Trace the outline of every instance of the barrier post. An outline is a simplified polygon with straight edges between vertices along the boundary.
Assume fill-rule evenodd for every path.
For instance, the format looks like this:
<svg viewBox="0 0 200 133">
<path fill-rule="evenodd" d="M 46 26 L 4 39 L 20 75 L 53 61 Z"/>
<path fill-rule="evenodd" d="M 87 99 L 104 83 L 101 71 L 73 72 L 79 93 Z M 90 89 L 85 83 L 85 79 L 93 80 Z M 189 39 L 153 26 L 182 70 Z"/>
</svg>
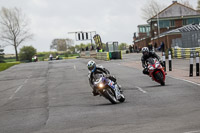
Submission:
<svg viewBox="0 0 200 133">
<path fill-rule="evenodd" d="M 164 70 L 166 73 L 166 67 L 165 56 L 165 52 L 162 53 L 163 61 L 163 66 L 164 64 L 163 68 L 164 66 Z"/>
<path fill-rule="evenodd" d="M 199 52 L 196 52 L 196 76 L 199 76 Z"/>
<path fill-rule="evenodd" d="M 169 51 L 169 56 L 168 54 L 169 62 L 169 71 L 172 71 L 172 64 L 171 55 L 171 51 Z"/>
<path fill-rule="evenodd" d="M 190 56 L 190 72 L 189 76 L 192 77 L 193 75 L 193 59 L 194 55 L 191 51 Z"/>
</svg>

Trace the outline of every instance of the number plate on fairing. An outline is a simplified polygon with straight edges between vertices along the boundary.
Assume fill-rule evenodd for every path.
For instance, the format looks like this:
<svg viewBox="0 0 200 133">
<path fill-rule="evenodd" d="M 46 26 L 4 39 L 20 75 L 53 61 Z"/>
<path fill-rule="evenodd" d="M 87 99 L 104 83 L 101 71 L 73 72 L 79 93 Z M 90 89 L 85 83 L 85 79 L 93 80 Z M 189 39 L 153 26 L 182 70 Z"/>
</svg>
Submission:
<svg viewBox="0 0 200 133">
<path fill-rule="evenodd" d="M 108 85 L 113 89 L 115 89 L 115 87 L 112 81 L 109 81 Z"/>
</svg>

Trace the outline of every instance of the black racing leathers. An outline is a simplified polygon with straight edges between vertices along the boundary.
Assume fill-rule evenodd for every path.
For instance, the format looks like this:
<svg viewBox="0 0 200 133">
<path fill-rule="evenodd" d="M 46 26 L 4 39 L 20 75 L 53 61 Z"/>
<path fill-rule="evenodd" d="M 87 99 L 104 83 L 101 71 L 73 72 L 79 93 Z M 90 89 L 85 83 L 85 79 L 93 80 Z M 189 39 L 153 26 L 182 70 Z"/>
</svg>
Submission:
<svg viewBox="0 0 200 133">
<path fill-rule="evenodd" d="M 145 74 L 149 74 L 147 67 L 147 59 L 151 57 L 153 58 L 157 58 L 160 63 L 161 61 L 161 66 L 162 64 L 161 60 L 160 62 L 160 57 L 154 52 L 149 52 L 149 54 L 148 55 L 144 55 L 141 57 L 142 65 L 143 69 L 144 67 L 143 73 Z"/>
</svg>

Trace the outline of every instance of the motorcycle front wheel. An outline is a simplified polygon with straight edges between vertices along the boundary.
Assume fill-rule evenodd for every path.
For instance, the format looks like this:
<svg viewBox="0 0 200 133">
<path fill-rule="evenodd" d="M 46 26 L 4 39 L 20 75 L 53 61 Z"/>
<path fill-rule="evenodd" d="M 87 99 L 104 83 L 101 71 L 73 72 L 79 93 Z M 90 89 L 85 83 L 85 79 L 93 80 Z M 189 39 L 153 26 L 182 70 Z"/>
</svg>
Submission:
<svg viewBox="0 0 200 133">
<path fill-rule="evenodd" d="M 112 104 L 116 104 L 117 103 L 117 99 L 115 97 L 115 93 L 109 88 L 105 89 L 103 92 L 103 96 L 109 100 Z"/>
<path fill-rule="evenodd" d="M 121 98 L 119 100 L 120 102 L 124 102 L 125 100 L 125 98 L 123 94 L 121 94 Z"/>
<path fill-rule="evenodd" d="M 163 79 L 163 74 L 161 72 L 157 72 L 159 73 L 156 73 L 156 77 L 162 86 L 166 85 L 165 84 L 165 83 Z"/>
</svg>

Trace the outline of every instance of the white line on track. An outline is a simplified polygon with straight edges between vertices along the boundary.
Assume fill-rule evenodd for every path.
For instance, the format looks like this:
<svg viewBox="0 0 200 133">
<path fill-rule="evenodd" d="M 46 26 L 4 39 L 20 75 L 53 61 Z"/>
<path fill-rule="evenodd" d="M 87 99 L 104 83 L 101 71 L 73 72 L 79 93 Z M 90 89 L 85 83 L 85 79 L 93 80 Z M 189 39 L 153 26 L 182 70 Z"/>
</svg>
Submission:
<svg viewBox="0 0 200 133">
<path fill-rule="evenodd" d="M 16 93 L 24 86 L 22 85 L 18 87 L 15 92 Z"/>
<path fill-rule="evenodd" d="M 187 80 L 183 79 L 176 78 L 171 76 L 169 76 L 167 77 L 173 78 L 179 80 L 185 81 L 196 85 L 200 86 L 200 84 Z"/>
<path fill-rule="evenodd" d="M 9 97 L 9 99 L 12 99 L 17 92 L 21 90 L 20 89 L 24 86 L 25 83 L 26 84 L 29 79 L 32 75 L 29 75 L 27 79 L 23 82 L 23 84 L 19 86 L 15 91 L 14 94 Z"/>
<path fill-rule="evenodd" d="M 195 131 L 183 132 L 186 133 L 200 133 L 200 130 L 196 131 Z"/>
<path fill-rule="evenodd" d="M 76 65 L 74 65 L 74 70 L 76 70 Z"/>
<path fill-rule="evenodd" d="M 143 93 L 148 93 L 146 91 L 141 88 L 137 86 L 136 87 L 137 89 Z"/>
</svg>

